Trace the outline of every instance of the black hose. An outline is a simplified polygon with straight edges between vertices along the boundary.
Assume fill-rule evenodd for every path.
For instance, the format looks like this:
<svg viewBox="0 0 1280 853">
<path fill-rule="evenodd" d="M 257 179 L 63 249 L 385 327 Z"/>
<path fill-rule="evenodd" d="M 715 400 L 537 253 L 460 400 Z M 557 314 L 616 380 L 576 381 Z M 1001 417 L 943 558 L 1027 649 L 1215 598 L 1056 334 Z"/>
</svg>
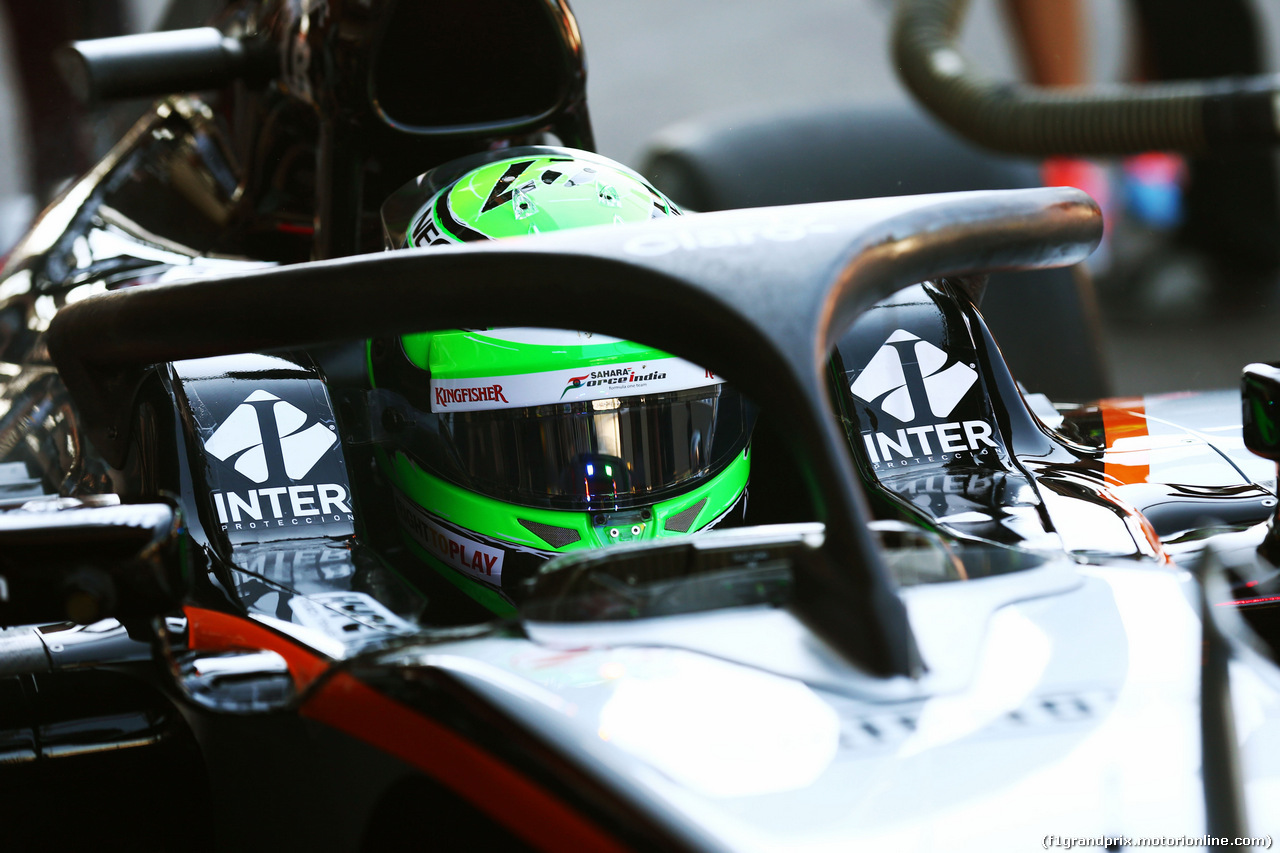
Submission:
<svg viewBox="0 0 1280 853">
<path fill-rule="evenodd" d="M 1270 75 L 1207 81 L 1111 86 L 1086 90 L 1052 90 L 1016 83 L 986 80 L 974 73 L 954 43 L 968 0 L 899 0 L 893 34 L 894 58 L 903 81 L 921 103 L 960 134 L 977 143 L 1007 153 L 1030 155 L 1117 155 L 1164 149 L 1195 153 L 1240 146 L 1273 146 L 1280 142 L 1274 103 L 1280 95 L 1280 77 Z"/>
</svg>

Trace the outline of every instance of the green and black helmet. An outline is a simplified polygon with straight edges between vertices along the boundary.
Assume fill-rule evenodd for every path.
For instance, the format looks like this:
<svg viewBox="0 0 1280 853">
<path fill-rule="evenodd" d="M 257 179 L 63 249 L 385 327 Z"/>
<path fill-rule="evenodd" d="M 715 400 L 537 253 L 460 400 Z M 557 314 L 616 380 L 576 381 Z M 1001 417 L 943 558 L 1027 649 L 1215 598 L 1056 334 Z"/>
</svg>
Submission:
<svg viewBox="0 0 1280 853">
<path fill-rule="evenodd" d="M 380 425 L 378 460 L 394 488 L 397 517 L 410 549 L 490 609 L 507 613 L 522 584 L 549 557 L 574 550 L 685 534 L 740 520 L 745 507 L 754 409 L 736 390 L 705 369 L 642 344 L 583 332 L 527 328 L 422 332 L 369 343 L 374 423 Z M 594 225 L 638 222 L 679 213 L 672 203 L 633 171 L 596 155 L 571 149 L 509 149 L 502 157 L 465 170 L 446 165 L 448 181 L 428 172 L 417 185 L 436 188 L 414 214 L 404 220 L 402 246 L 469 241 Z"/>
</svg>

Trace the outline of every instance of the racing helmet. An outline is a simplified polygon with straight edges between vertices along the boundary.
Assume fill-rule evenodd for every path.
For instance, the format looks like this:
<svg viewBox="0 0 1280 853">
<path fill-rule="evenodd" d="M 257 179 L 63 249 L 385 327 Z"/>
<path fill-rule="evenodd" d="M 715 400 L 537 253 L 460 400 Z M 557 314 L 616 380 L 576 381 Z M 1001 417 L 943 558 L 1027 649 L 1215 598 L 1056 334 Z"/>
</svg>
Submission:
<svg viewBox="0 0 1280 853">
<path fill-rule="evenodd" d="M 697 365 L 639 343 L 584 332 L 528 328 L 431 331 L 370 341 L 368 353 L 378 463 L 394 494 L 396 518 L 409 550 L 492 611 L 509 613 L 523 586 L 549 557 L 576 550 L 681 535 L 740 520 L 745 509 L 754 408 L 731 385 Z M 680 214 L 674 205 L 640 176 L 617 163 L 587 152 L 543 146 L 505 151 L 441 167 L 415 182 L 423 202 L 389 242 L 411 247 L 524 235 L 582 226 L 640 222 Z"/>
</svg>

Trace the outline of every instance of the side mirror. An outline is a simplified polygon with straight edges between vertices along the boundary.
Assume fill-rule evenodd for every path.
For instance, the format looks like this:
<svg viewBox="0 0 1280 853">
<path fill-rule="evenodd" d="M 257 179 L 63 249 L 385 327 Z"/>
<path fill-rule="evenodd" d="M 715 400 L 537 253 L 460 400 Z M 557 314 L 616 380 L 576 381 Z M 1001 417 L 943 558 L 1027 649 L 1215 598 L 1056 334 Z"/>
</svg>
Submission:
<svg viewBox="0 0 1280 853">
<path fill-rule="evenodd" d="M 1280 365 L 1268 363 L 1251 363 L 1244 368 L 1242 376 L 1242 417 L 1243 437 L 1246 447 L 1256 455 L 1280 463 L 1280 371 Z M 1277 526 L 1277 517 L 1274 513 L 1266 535 L 1258 549 L 1259 555 L 1272 565 L 1280 565 L 1280 531 Z"/>
<path fill-rule="evenodd" d="M 29 501 L 22 508 L 0 513 L 0 627 L 68 621 L 85 624 L 108 618 L 150 618 L 178 607 L 191 581 L 180 517 L 176 508 L 164 503 L 91 505 L 72 498 Z"/>
<path fill-rule="evenodd" d="M 1280 463 L 1280 364 L 1254 363 L 1245 366 L 1242 377 L 1242 395 L 1243 437 L 1247 448 L 1255 454 Z"/>
</svg>

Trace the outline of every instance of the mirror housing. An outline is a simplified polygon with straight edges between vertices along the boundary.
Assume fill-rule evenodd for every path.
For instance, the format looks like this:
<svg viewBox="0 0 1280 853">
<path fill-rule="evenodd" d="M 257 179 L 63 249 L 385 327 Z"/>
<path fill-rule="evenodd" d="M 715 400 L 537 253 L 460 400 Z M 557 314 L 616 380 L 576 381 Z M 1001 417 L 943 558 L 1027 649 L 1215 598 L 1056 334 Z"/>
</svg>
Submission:
<svg viewBox="0 0 1280 853">
<path fill-rule="evenodd" d="M 1270 460 L 1280 462 L 1280 382 L 1280 363 L 1252 363 L 1245 367 L 1242 374 L 1242 411 L 1243 437 L 1247 448 L 1255 454 Z"/>
<path fill-rule="evenodd" d="M 1252 453 L 1280 464 L 1280 367 L 1280 363 L 1250 363 L 1242 371 L 1242 432 L 1245 445 Z M 1277 524 L 1280 511 L 1279 506 L 1272 516 L 1265 536 L 1257 550 L 1260 557 L 1272 566 L 1280 565 L 1280 529 Z"/>
</svg>

